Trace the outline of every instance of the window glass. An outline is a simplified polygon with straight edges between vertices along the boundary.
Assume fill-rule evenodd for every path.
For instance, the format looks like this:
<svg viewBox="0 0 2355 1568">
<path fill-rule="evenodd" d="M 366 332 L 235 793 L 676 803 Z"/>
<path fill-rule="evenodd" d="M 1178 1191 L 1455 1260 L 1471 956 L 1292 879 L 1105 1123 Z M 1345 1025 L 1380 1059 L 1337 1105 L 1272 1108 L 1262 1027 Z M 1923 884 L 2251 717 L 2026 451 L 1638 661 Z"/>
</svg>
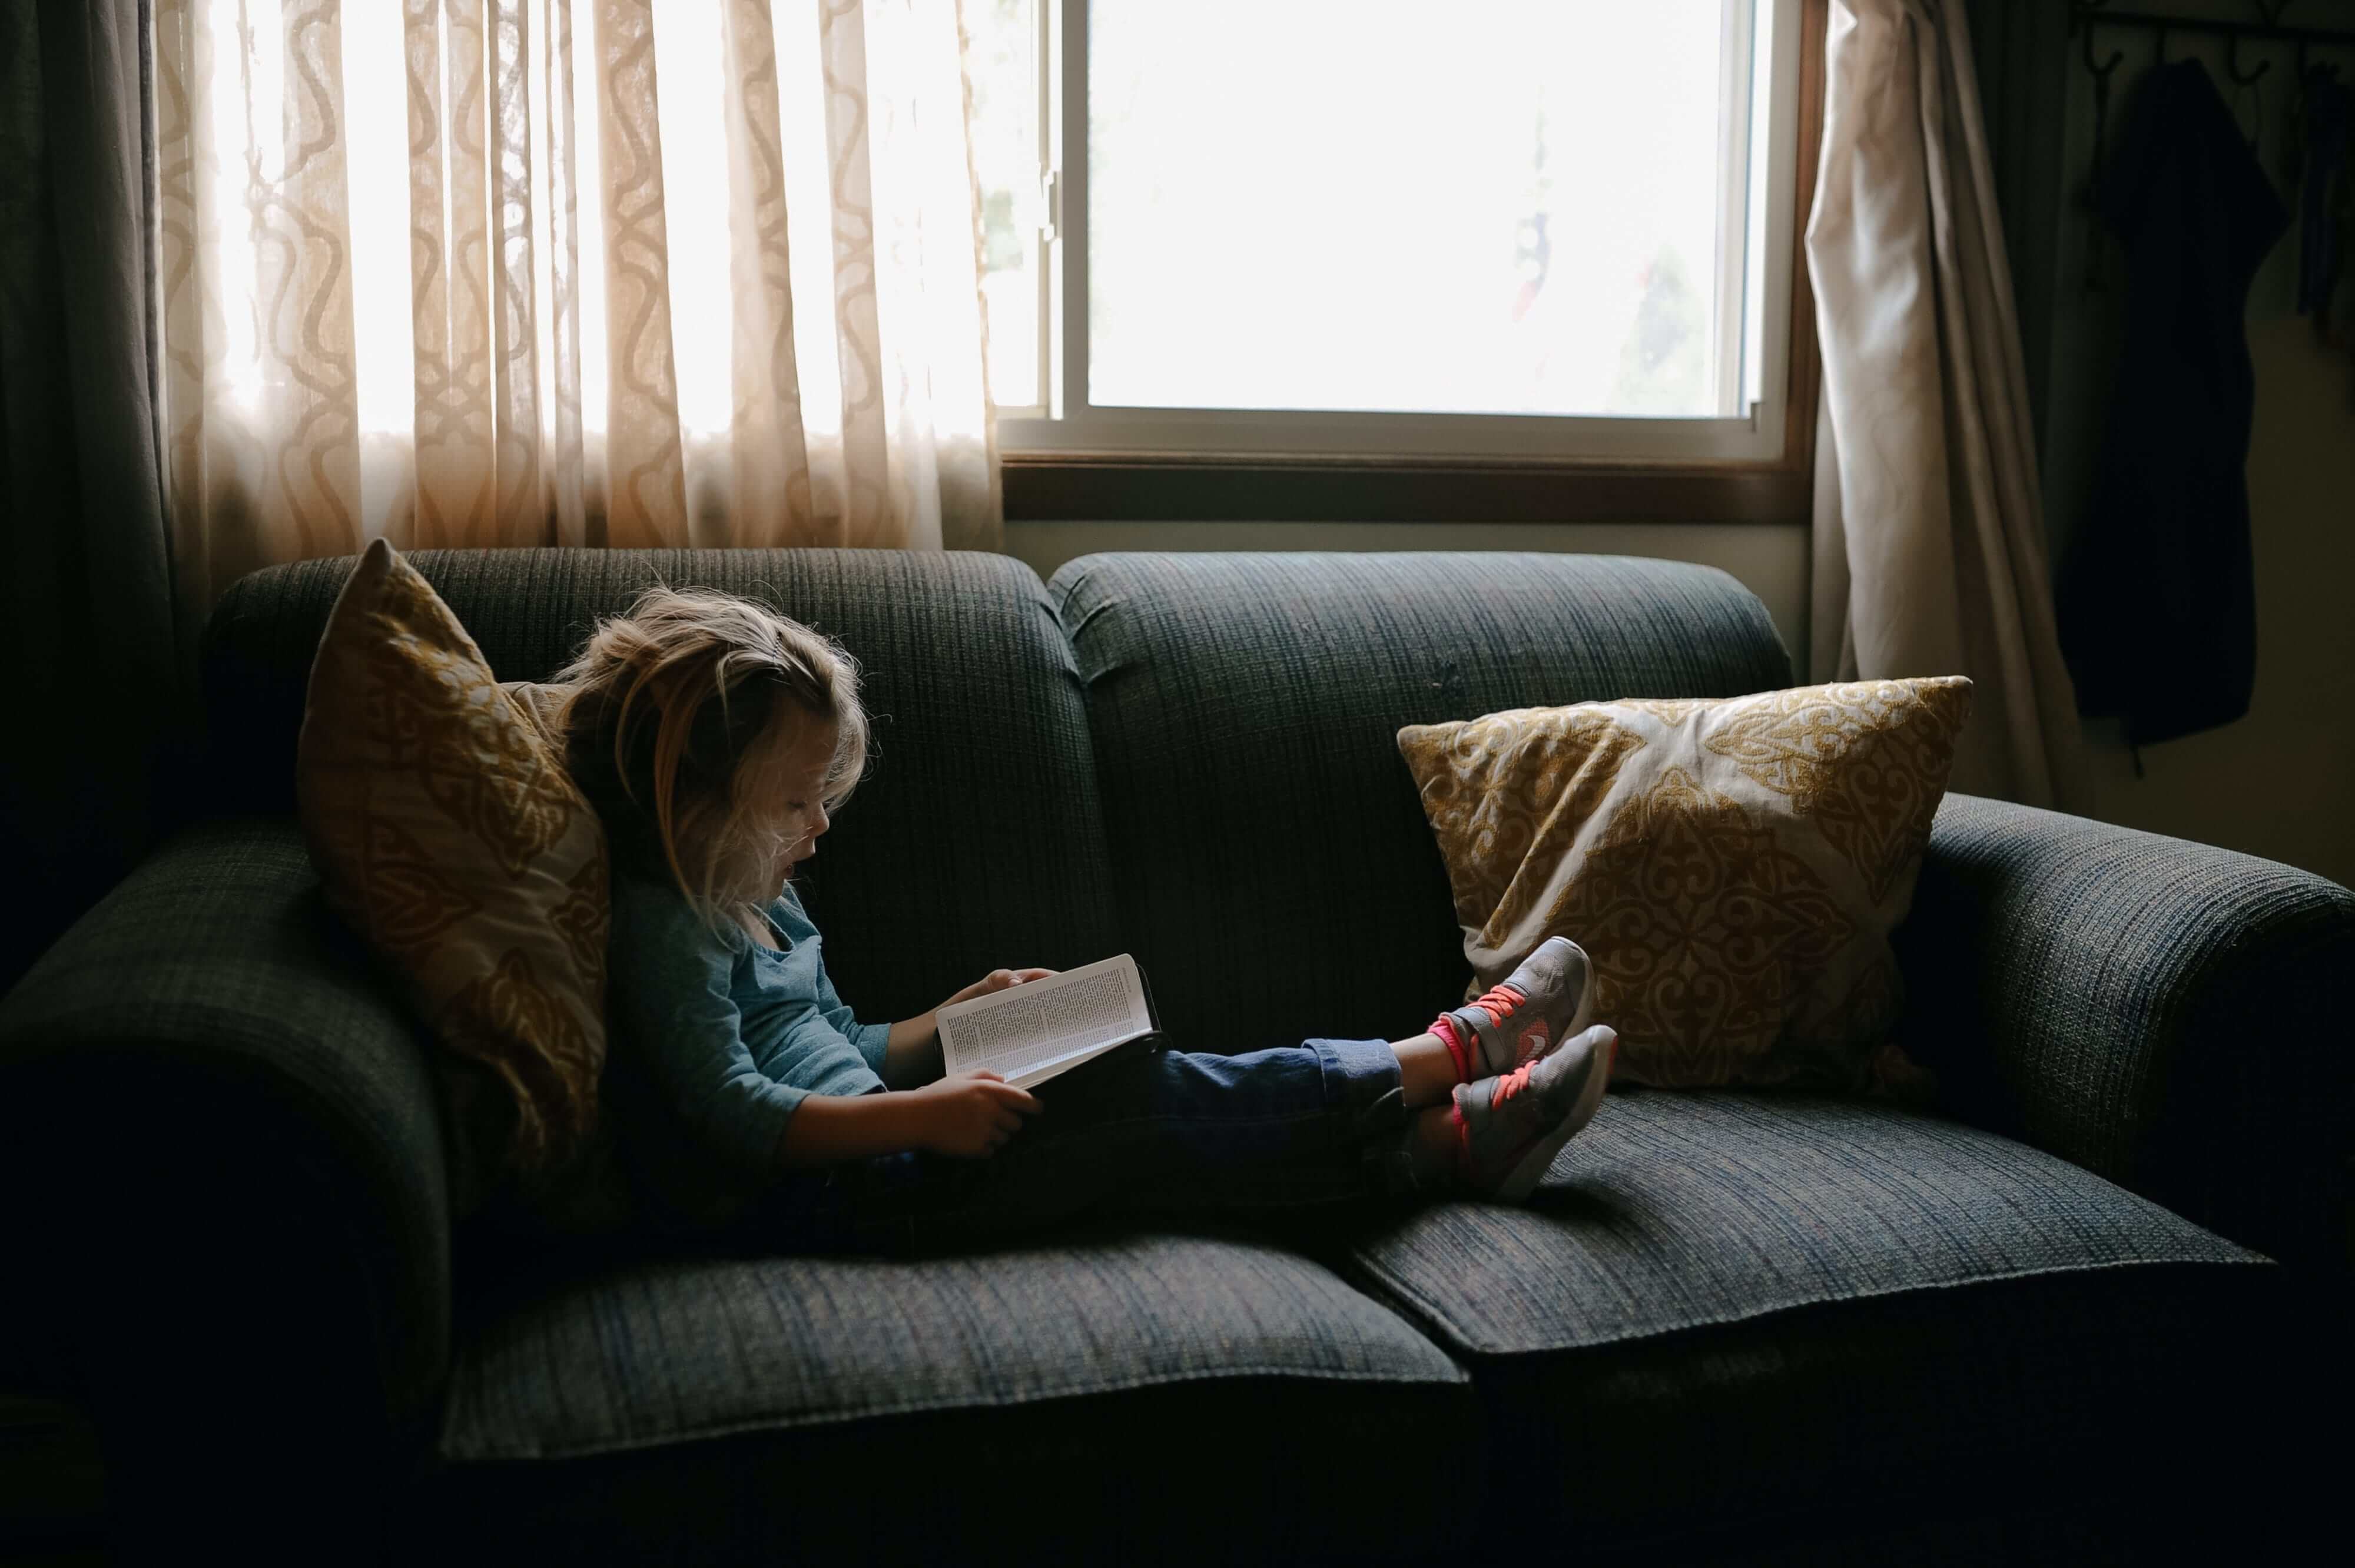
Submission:
<svg viewBox="0 0 2355 1568">
<path fill-rule="evenodd" d="M 1718 364 L 1719 320 L 1721 254 L 1741 268 L 1742 247 L 1720 247 L 1721 215 L 1745 211 L 1750 168 L 1724 168 L 1726 86 L 1751 74 L 1726 70 L 1723 0 L 1469 0 L 1442 7 L 1422 0 L 1092 0 L 1088 35 L 1089 399 L 1097 405 L 1267 410 L 1706 417 L 1721 412 L 1721 378 L 1741 378 L 1740 364 Z"/>
</svg>

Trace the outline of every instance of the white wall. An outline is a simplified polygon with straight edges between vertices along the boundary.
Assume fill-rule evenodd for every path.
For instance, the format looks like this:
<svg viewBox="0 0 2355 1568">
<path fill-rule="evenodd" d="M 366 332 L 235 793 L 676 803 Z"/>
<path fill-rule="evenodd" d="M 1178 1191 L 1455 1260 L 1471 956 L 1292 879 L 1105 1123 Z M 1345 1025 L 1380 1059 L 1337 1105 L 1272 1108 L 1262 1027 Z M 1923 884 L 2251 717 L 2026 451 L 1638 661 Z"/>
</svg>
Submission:
<svg viewBox="0 0 2355 1568">
<path fill-rule="evenodd" d="M 1808 531 L 1801 527 L 1751 524 L 1430 524 L 1274 522 L 1051 522 L 1010 520 L 1006 527 L 1007 549 L 1046 578 L 1068 560 L 1099 551 L 1200 550 L 1525 550 L 1621 554 L 1699 562 L 1721 568 L 1763 600 L 1804 678 L 1808 589 Z"/>
</svg>

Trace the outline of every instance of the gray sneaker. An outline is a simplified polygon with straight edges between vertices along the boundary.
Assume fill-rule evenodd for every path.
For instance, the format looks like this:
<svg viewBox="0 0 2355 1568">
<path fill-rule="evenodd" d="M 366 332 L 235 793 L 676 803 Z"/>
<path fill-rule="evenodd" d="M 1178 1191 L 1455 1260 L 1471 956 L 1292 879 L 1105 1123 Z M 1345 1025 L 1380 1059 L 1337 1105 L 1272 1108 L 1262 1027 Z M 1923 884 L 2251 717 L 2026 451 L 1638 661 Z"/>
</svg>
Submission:
<svg viewBox="0 0 2355 1568">
<path fill-rule="evenodd" d="M 1467 1076 L 1474 1080 L 1504 1073 L 1542 1057 L 1588 1026 L 1593 1009 L 1592 964 L 1584 951 L 1566 937 L 1553 937 L 1541 944 L 1509 976 L 1471 1004 L 1445 1014 L 1463 1041 L 1475 1043 L 1473 1070 Z"/>
<path fill-rule="evenodd" d="M 1609 1027 L 1597 1025 L 1582 1030 L 1550 1053 L 1504 1073 L 1455 1088 L 1455 1103 L 1459 1138 L 1458 1179 L 1463 1187 L 1502 1201 L 1519 1202 L 1533 1189 L 1562 1147 L 1591 1120 L 1601 1102 L 1615 1056 L 1617 1036 Z"/>
</svg>

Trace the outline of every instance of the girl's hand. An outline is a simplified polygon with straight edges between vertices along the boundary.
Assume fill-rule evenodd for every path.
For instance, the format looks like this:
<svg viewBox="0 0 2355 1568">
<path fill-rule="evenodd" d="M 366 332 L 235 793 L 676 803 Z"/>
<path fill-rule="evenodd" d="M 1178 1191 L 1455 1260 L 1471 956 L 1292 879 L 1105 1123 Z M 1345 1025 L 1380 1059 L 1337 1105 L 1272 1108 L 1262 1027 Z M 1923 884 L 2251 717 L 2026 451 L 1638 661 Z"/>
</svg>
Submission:
<svg viewBox="0 0 2355 1568">
<path fill-rule="evenodd" d="M 960 990 L 941 1005 L 947 1006 L 971 999 L 1029 981 L 1050 976 L 1058 972 L 1050 969 L 1034 967 L 1018 969 L 996 969 L 982 979 Z"/>
<path fill-rule="evenodd" d="M 968 1158 L 985 1157 L 1001 1147 L 1021 1126 L 1023 1118 L 1042 1109 L 1039 1102 L 1027 1091 L 1007 1083 L 999 1074 L 985 1071 L 946 1078 L 907 1093 L 917 1115 L 919 1138 L 916 1147 L 946 1156 Z"/>
<path fill-rule="evenodd" d="M 882 1077 L 891 1089 L 911 1088 L 937 1078 L 943 1069 L 935 1008 L 916 1018 L 891 1024 Z M 1057 973 L 1046 968 L 996 969 L 983 979 L 955 993 L 940 1006 L 949 1006 Z"/>
</svg>

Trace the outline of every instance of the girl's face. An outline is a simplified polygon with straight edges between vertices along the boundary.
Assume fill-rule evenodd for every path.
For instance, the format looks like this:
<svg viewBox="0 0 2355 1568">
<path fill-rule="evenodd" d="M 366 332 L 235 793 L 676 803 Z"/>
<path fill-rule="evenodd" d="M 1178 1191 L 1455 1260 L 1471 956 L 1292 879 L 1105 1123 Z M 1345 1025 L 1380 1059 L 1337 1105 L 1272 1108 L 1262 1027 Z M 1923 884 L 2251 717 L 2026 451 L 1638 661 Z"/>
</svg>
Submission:
<svg viewBox="0 0 2355 1568">
<path fill-rule="evenodd" d="M 835 755 L 839 729 L 833 721 L 805 720 L 794 726 L 794 733 L 773 751 L 766 767 L 753 781 L 757 801 L 783 841 L 773 870 L 779 885 L 789 880 L 797 866 L 815 852 L 815 841 L 831 825 L 821 797 Z"/>
</svg>

